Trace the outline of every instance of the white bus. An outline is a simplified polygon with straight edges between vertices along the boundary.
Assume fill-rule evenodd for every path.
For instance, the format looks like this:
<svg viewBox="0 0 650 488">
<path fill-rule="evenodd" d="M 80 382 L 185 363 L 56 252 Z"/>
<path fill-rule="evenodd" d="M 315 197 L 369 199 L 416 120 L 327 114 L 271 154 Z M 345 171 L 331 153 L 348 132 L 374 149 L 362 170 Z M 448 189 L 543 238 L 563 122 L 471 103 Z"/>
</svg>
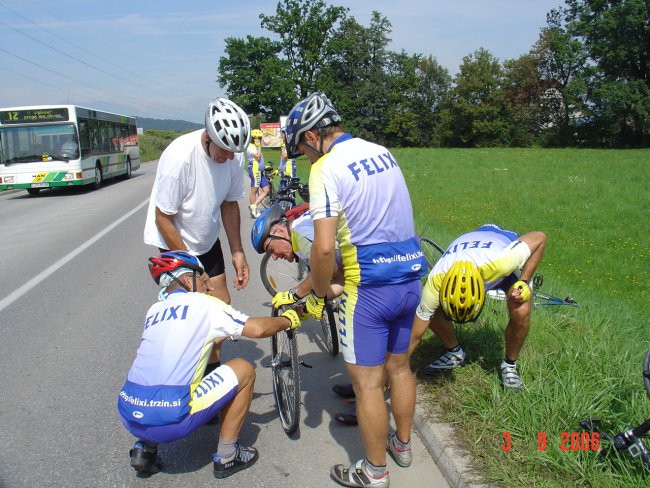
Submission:
<svg viewBox="0 0 650 488">
<path fill-rule="evenodd" d="M 47 105 L 0 108 L 0 190 L 15 189 L 25 189 L 32 195 L 37 194 L 42 188 L 91 184 L 98 188 L 104 179 L 118 177 L 129 178 L 132 171 L 140 168 L 140 159 L 135 118 L 71 105 Z"/>
</svg>

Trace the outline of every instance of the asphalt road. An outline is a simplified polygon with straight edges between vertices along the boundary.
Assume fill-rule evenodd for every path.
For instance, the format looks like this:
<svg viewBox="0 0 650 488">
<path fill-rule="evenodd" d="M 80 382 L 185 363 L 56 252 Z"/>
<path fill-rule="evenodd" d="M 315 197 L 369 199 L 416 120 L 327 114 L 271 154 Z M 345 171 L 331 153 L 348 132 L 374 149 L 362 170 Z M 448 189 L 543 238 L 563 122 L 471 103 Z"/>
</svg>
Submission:
<svg viewBox="0 0 650 488">
<path fill-rule="evenodd" d="M 241 434 L 241 442 L 261 450 L 258 464 L 225 480 L 214 480 L 210 454 L 216 450 L 218 427 L 206 426 L 185 439 L 160 447 L 165 470 L 150 478 L 139 478 L 129 465 L 128 451 L 134 440 L 122 426 L 116 412 L 117 396 L 138 346 L 145 311 L 156 300 L 157 288 L 147 272 L 146 259 L 157 251 L 141 242 L 147 202 L 157 165 L 145 164 L 127 181 L 109 182 L 99 190 L 51 190 L 31 198 L 25 191 L 0 193 L 0 392 L 0 488 L 37 487 L 136 487 L 201 486 L 307 487 L 338 486 L 328 478 L 331 464 L 355 461 L 363 455 L 357 428 L 338 425 L 332 417 L 347 407 L 330 391 L 333 384 L 347 381 L 342 360 L 324 353 L 319 340 L 319 323 L 310 322 L 301 327 L 299 347 L 302 360 L 312 368 L 302 368 L 303 411 L 299 432 L 290 438 L 283 432 L 274 406 L 268 361 L 270 340 L 241 340 L 224 344 L 224 359 L 241 356 L 256 364 L 257 378 L 252 408 Z M 414 464 L 408 469 L 400 468 L 389 458 L 392 486 L 437 488 L 448 486 L 420 439 L 414 434 Z M 259 256 L 251 249 L 248 238 L 251 224 L 246 205 L 242 203 L 242 232 L 253 279 L 244 291 L 231 290 L 234 306 L 251 315 L 269 315 L 268 296 L 259 279 Z M 232 278 L 232 268 L 227 265 L 228 278 Z"/>
</svg>

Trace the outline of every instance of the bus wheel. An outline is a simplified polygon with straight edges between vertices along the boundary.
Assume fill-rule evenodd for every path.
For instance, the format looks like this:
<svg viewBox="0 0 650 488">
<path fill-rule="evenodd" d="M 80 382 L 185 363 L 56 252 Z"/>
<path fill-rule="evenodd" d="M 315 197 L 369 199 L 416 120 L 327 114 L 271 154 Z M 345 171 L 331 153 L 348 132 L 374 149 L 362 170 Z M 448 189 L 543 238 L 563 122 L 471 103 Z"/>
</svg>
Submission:
<svg viewBox="0 0 650 488">
<path fill-rule="evenodd" d="M 35 196 L 39 194 L 41 189 L 39 188 L 27 188 L 26 190 L 30 196 Z"/>
<path fill-rule="evenodd" d="M 99 163 L 98 162 L 95 168 L 95 179 L 93 185 L 94 189 L 98 189 L 101 185 L 103 181 L 103 177 L 101 167 Z"/>
</svg>

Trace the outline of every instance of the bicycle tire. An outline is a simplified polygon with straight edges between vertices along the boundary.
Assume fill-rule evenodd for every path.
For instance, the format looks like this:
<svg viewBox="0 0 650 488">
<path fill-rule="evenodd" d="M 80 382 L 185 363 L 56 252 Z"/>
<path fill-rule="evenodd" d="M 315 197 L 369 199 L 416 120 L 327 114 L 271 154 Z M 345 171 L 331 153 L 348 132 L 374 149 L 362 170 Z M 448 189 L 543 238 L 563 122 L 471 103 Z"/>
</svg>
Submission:
<svg viewBox="0 0 650 488">
<path fill-rule="evenodd" d="M 649 351 L 645 353 L 645 358 L 643 361 L 643 383 L 645 386 L 645 390 L 650 398 L 650 349 L 647 350 Z"/>
<path fill-rule="evenodd" d="M 428 274 L 432 269 L 433 267 L 442 256 L 444 253 L 444 249 L 437 243 L 428 237 L 424 235 L 418 235 L 421 247 L 424 254 L 429 267 L 427 274 L 423 277 L 423 281 L 426 281 Z"/>
<path fill-rule="evenodd" d="M 320 320 L 324 338 L 324 343 L 329 354 L 335 358 L 339 352 L 339 347 L 337 323 L 331 303 L 326 303 L 323 315 Z"/>
<path fill-rule="evenodd" d="M 270 255 L 265 254 L 262 259 L 260 266 L 260 275 L 264 286 L 271 296 L 275 296 L 278 291 L 285 291 L 297 286 L 306 276 L 308 272 L 306 265 L 297 258 L 292 262 L 281 259 L 273 260 Z"/>
<path fill-rule="evenodd" d="M 273 391 L 277 409 L 284 431 L 289 435 L 294 433 L 299 426 L 301 409 L 300 396 L 300 379 L 299 362 L 296 336 L 294 330 L 282 330 L 271 337 L 271 364 L 273 384 Z M 273 307 L 272 316 L 277 318 L 279 311 Z"/>
</svg>

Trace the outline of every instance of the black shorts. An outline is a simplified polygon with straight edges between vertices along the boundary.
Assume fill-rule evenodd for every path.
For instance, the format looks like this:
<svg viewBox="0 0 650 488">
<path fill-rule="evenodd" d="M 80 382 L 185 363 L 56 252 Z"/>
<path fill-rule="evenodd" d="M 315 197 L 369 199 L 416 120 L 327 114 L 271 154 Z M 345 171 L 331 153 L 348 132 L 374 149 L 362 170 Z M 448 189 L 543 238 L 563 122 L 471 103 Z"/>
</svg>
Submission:
<svg viewBox="0 0 650 488">
<path fill-rule="evenodd" d="M 504 278 L 494 289 L 498 289 L 503 290 L 507 294 L 508 290 L 520 279 L 519 276 L 520 272 L 518 271 L 512 273 Z"/>
<path fill-rule="evenodd" d="M 225 273 L 225 267 L 224 258 L 219 238 L 209 251 L 203 255 L 197 256 L 204 268 L 210 278 L 220 275 Z M 160 249 L 160 253 L 169 251 L 165 249 Z"/>
</svg>

